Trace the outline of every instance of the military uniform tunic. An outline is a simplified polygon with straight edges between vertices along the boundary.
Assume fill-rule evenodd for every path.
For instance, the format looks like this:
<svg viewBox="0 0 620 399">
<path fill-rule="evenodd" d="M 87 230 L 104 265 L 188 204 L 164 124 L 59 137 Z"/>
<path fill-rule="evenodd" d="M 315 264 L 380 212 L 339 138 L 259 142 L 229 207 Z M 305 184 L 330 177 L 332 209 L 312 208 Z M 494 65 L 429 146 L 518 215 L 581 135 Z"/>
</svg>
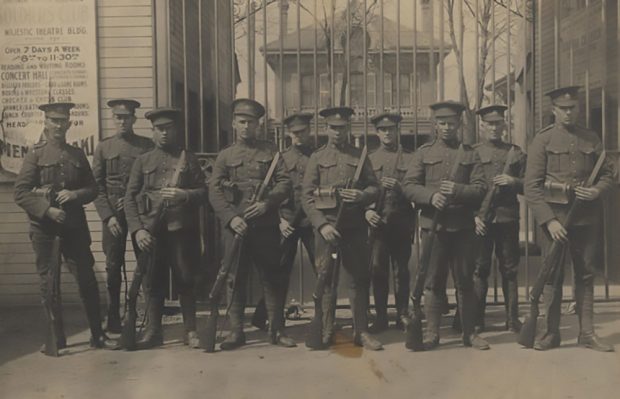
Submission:
<svg viewBox="0 0 620 399">
<path fill-rule="evenodd" d="M 56 325 L 58 335 L 64 337 L 62 330 L 62 319 L 59 296 L 52 298 L 49 291 L 53 260 L 53 244 L 55 237 L 60 237 L 60 249 L 63 261 L 77 281 L 80 294 L 85 306 L 92 334 L 96 338 L 102 335 L 100 321 L 98 284 L 93 270 L 94 260 L 90 247 L 91 240 L 83 206 L 93 200 L 97 194 L 97 187 L 87 159 L 83 151 L 68 144 L 45 141 L 37 144 L 27 153 L 15 182 L 14 198 L 16 203 L 26 211 L 30 219 L 30 236 L 35 254 L 37 272 L 40 278 L 40 289 L 43 302 L 52 304 L 53 310 L 60 325 Z M 75 200 L 55 207 L 63 209 L 66 213 L 65 222 L 61 225 L 45 216 L 51 203 L 31 190 L 50 185 L 56 192 L 65 189 L 73 191 L 77 196 Z"/>
<path fill-rule="evenodd" d="M 452 181 L 456 183 L 455 192 L 448 200 L 448 204 L 439 215 L 437 227 L 437 235 L 433 243 L 430 265 L 425 284 L 425 311 L 428 319 L 427 330 L 434 339 L 439 336 L 439 322 L 441 314 L 441 299 L 448 272 L 451 271 L 457 291 L 459 308 L 462 321 L 464 340 L 473 332 L 473 314 L 475 307 L 472 278 L 474 270 L 474 210 L 478 209 L 486 191 L 486 184 L 479 156 L 471 147 L 463 145 L 463 153 L 456 174 Z M 438 192 L 442 180 L 449 179 L 459 151 L 459 142 L 448 142 L 438 139 L 433 142 L 422 146 L 414 155 L 404 180 L 404 192 L 408 199 L 421 208 L 420 224 L 422 229 L 422 242 L 427 241 L 433 217 L 436 211 L 431 202 L 433 194 Z"/>
<path fill-rule="evenodd" d="M 353 315 L 355 335 L 367 330 L 368 291 L 370 279 L 368 268 L 367 228 L 364 217 L 364 208 L 377 199 L 379 192 L 379 185 L 369 160 L 364 163 L 360 179 L 356 188 L 363 190 L 366 198 L 364 202 L 353 204 L 345 204 L 338 230 L 342 237 L 339 248 L 341 256 L 341 264 L 348 282 L 349 298 Z M 312 154 L 308 162 L 302 186 L 302 205 L 313 226 L 317 231 L 327 223 L 335 224 L 338 207 L 330 209 L 317 209 L 313 192 L 320 187 L 343 187 L 348 179 L 352 179 L 359 162 L 361 151 L 348 144 L 338 146 L 330 142 Z M 321 234 L 317 232 L 315 241 L 318 256 L 322 256 L 329 247 Z M 323 298 L 323 308 L 327 309 L 333 298 L 330 291 L 331 277 L 328 275 L 325 294 Z M 326 326 L 329 332 L 332 321 L 328 319 Z"/>
<path fill-rule="evenodd" d="M 377 180 L 386 177 L 397 179 L 401 186 L 393 191 L 381 186 L 380 196 L 384 198 L 382 209 L 378 210 L 385 224 L 376 229 L 371 228 L 371 237 L 374 237 L 373 242 L 371 264 L 374 299 L 378 317 L 384 317 L 379 313 L 384 312 L 387 317 L 387 305 L 389 289 L 389 269 L 392 264 L 395 281 L 395 297 L 398 316 L 406 315 L 408 306 L 410 277 L 408 264 L 411 256 L 411 249 L 415 227 L 415 213 L 410 201 L 405 197 L 402 191 L 402 183 L 413 155 L 401 147 L 397 149 L 390 149 L 382 146 L 369 155 Z"/>
<path fill-rule="evenodd" d="M 232 301 L 229 314 L 232 330 L 237 333 L 242 332 L 244 311 L 246 303 L 245 293 L 250 264 L 255 264 L 264 284 L 264 294 L 271 327 L 276 330 L 283 328 L 284 323 L 283 314 L 284 301 L 288 284 L 288 274 L 279 268 L 281 256 L 279 222 L 279 210 L 281 203 L 291 195 L 291 180 L 280 158 L 265 196 L 260 200 L 267 204 L 267 213 L 248 220 L 249 228 L 245 235 L 239 267 L 235 281 L 235 290 L 231 289 L 234 276 L 230 276 L 229 295 Z M 265 177 L 277 150 L 271 143 L 259 140 L 244 141 L 240 141 L 221 151 L 217 156 L 209 183 L 209 199 L 222 225 L 222 236 L 226 253 L 231 252 L 235 234 L 230 227 L 231 220 L 236 216 L 243 217 L 244 210 L 250 205 L 251 198 Z"/>
<path fill-rule="evenodd" d="M 153 143 L 151 139 L 131 133 L 126 135 L 116 135 L 101 141 L 97 147 L 93 159 L 93 172 L 98 188 L 98 196 L 93 202 L 102 221 L 102 245 L 106 258 L 107 283 L 110 299 L 110 305 L 118 308 L 121 279 L 121 268 L 124 263 L 128 229 L 123 206 L 123 201 L 132 165 L 137 157 L 153 148 Z M 116 237 L 112 234 L 108 226 L 108 222 L 112 215 L 116 217 L 122 231 L 120 235 Z M 135 254 L 138 250 L 135 241 L 132 240 Z"/>
</svg>

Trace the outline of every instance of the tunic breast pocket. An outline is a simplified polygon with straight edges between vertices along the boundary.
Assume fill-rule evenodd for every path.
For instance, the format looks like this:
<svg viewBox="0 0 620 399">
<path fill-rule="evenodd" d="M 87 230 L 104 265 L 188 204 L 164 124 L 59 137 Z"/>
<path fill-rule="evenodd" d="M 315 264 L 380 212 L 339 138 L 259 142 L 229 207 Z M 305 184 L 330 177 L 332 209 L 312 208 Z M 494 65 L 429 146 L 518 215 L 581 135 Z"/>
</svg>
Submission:
<svg viewBox="0 0 620 399">
<path fill-rule="evenodd" d="M 585 147 L 580 149 L 578 153 L 578 162 L 577 169 L 582 171 L 586 174 L 590 173 L 593 168 L 596 161 L 595 158 L 596 155 L 593 147 Z"/>
<path fill-rule="evenodd" d="M 157 172 L 156 174 L 157 167 L 152 167 L 154 168 L 147 168 L 143 169 L 143 186 L 144 186 L 146 190 L 157 187 L 156 182 Z"/>
<path fill-rule="evenodd" d="M 242 172 L 243 160 L 236 160 L 238 161 L 233 161 L 226 163 L 226 168 L 229 178 L 230 181 L 239 181 L 242 177 Z"/>
<path fill-rule="evenodd" d="M 406 167 L 402 166 L 398 167 L 397 167 L 395 171 L 395 176 L 394 176 L 397 180 L 402 182 L 406 173 L 408 169 Z"/>
<path fill-rule="evenodd" d="M 40 185 L 44 185 L 51 184 L 55 183 L 58 173 L 58 162 L 39 162 L 37 166 L 39 167 L 40 173 Z"/>
<path fill-rule="evenodd" d="M 552 146 L 546 148 L 547 162 L 547 169 L 549 172 L 556 173 L 560 172 L 564 169 L 568 168 L 570 164 L 570 157 L 568 148 L 564 147 L 550 147 Z"/>
<path fill-rule="evenodd" d="M 121 161 L 119 155 L 114 155 L 110 157 L 105 159 L 106 168 L 106 172 L 108 176 L 115 176 L 119 174 L 120 172 L 120 163 Z"/>
<path fill-rule="evenodd" d="M 70 183 L 76 182 L 84 175 L 86 166 L 83 161 L 75 159 L 69 159 L 65 164 L 65 183 L 72 184 Z"/>
<path fill-rule="evenodd" d="M 126 155 L 125 155 L 120 156 L 118 171 L 117 173 L 123 174 L 121 175 L 125 176 L 129 176 L 131 169 L 136 158 L 137 157 Z"/>
<path fill-rule="evenodd" d="M 443 159 L 439 158 L 434 158 L 431 157 L 423 159 L 425 171 L 425 178 L 427 183 L 443 179 L 444 170 L 443 165 Z"/>
<path fill-rule="evenodd" d="M 492 158 L 488 157 L 482 157 L 481 155 L 481 164 L 486 178 L 488 179 L 492 179 L 495 175 L 493 168 Z"/>
<path fill-rule="evenodd" d="M 337 164 L 335 160 L 326 160 L 318 162 L 318 166 L 319 170 L 320 182 L 323 185 L 331 184 L 336 182 L 337 178 L 336 173 L 336 169 Z"/>
<path fill-rule="evenodd" d="M 256 167 L 251 169 L 250 172 L 250 178 L 259 179 L 263 179 L 266 175 L 269 168 L 273 159 L 274 158 L 270 158 L 264 159 L 257 159 L 256 162 L 257 166 Z"/>
<path fill-rule="evenodd" d="M 380 166 L 375 166 L 373 169 L 374 173 L 376 177 L 376 178 L 380 180 L 383 176 L 383 167 L 382 165 Z"/>
</svg>

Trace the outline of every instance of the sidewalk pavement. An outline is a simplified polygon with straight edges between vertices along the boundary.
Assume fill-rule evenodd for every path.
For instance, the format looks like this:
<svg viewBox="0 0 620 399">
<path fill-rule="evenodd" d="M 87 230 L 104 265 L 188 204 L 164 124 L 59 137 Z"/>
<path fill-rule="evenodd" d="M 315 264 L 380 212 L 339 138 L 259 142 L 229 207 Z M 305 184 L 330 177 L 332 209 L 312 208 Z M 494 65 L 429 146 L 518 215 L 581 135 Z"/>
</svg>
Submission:
<svg viewBox="0 0 620 399">
<path fill-rule="evenodd" d="M 616 398 L 620 384 L 620 302 L 595 304 L 597 333 L 616 348 L 616 353 L 599 353 L 576 346 L 578 324 L 576 315 L 564 315 L 562 319 L 562 348 L 541 352 L 523 349 L 517 344 L 515 335 L 503 330 L 503 306 L 491 306 L 487 323 L 491 330 L 482 334 L 492 345 L 492 350 L 481 352 L 462 346 L 459 335 L 451 330 L 452 316 L 443 317 L 441 347 L 431 352 L 412 353 L 404 348 L 402 332 L 393 329 L 379 335 L 386 349 L 379 352 L 368 352 L 352 345 L 349 310 L 338 310 L 339 322 L 346 326 L 337 334 L 337 345 L 327 351 L 308 351 L 302 343 L 311 310 L 304 314 L 306 320 L 287 322 L 289 333 L 300 345 L 292 350 L 266 344 L 266 334 L 251 327 L 246 328 L 249 345 L 233 352 L 208 354 L 198 350 L 191 350 L 182 344 L 182 323 L 179 315 L 165 316 L 165 345 L 157 349 L 137 352 L 89 350 L 85 316 L 79 306 L 66 307 L 64 312 L 69 346 L 60 358 L 49 358 L 37 352 L 43 337 L 42 310 L 38 308 L 0 308 L 0 398 L 104 398 L 108 399 L 143 398 L 253 398 L 335 398 L 486 398 L 501 399 Z M 200 311 L 199 324 L 204 325 L 207 313 Z"/>
</svg>

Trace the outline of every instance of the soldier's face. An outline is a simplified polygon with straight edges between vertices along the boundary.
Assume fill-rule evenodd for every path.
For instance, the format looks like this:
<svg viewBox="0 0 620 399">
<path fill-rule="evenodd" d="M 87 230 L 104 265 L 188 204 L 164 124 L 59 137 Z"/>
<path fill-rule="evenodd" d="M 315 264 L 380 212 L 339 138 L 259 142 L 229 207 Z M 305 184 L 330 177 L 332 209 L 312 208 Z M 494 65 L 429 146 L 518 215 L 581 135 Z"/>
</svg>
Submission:
<svg viewBox="0 0 620 399">
<path fill-rule="evenodd" d="M 336 144 L 342 144 L 347 140 L 349 128 L 349 125 L 330 125 L 328 124 L 326 128 L 327 133 L 330 141 Z"/>
<path fill-rule="evenodd" d="M 68 117 L 64 118 L 46 117 L 44 122 L 44 126 L 47 138 L 50 139 L 64 142 L 66 139 L 66 134 L 69 128 L 71 123 Z"/>
<path fill-rule="evenodd" d="M 178 129 L 177 125 L 173 122 L 167 124 L 154 126 L 153 129 L 153 140 L 158 147 L 163 148 L 173 146 L 177 143 Z"/>
<path fill-rule="evenodd" d="M 460 126 L 461 120 L 459 116 L 450 116 L 448 117 L 441 117 L 435 119 L 435 126 L 437 133 L 442 140 L 447 141 L 455 139 L 457 137 L 457 133 Z"/>
<path fill-rule="evenodd" d="M 236 132 L 238 138 L 245 140 L 250 140 L 256 138 L 256 133 L 258 126 L 258 119 L 254 117 L 247 115 L 243 115 L 239 114 L 234 116 L 232 124 Z"/>
<path fill-rule="evenodd" d="M 497 121 L 481 121 L 481 125 L 486 136 L 486 139 L 490 141 L 497 141 L 501 140 L 505 127 L 505 123 L 502 119 Z"/>
<path fill-rule="evenodd" d="M 396 144 L 398 130 L 397 126 L 392 126 L 388 127 L 381 127 L 377 128 L 377 134 L 382 144 L 386 146 L 391 146 Z"/>
<path fill-rule="evenodd" d="M 577 120 L 579 113 L 579 109 L 577 105 L 567 106 L 553 105 L 553 112 L 556 121 L 562 124 L 567 126 L 571 126 L 575 124 Z"/>
<path fill-rule="evenodd" d="M 289 132 L 289 136 L 291 139 L 291 144 L 297 146 L 305 145 L 309 145 L 310 143 L 310 127 L 308 126 L 302 130 L 294 132 Z"/>
<path fill-rule="evenodd" d="M 113 114 L 113 121 L 118 133 L 123 134 L 131 132 L 132 128 L 136 121 L 135 115 L 117 114 Z"/>
</svg>

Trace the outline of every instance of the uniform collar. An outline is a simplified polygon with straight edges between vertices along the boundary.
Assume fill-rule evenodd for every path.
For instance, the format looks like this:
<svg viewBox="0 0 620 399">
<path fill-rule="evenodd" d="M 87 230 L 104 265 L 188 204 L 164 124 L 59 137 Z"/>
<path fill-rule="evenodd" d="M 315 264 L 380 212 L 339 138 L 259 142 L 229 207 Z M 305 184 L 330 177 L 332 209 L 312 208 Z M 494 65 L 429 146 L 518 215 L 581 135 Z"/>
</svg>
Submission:
<svg viewBox="0 0 620 399">
<path fill-rule="evenodd" d="M 446 141 L 440 138 L 436 141 L 438 141 L 438 144 L 444 147 L 450 148 L 452 149 L 456 149 L 459 147 L 460 143 L 457 138 L 449 141 Z"/>
<path fill-rule="evenodd" d="M 311 155 L 311 154 L 313 151 L 312 147 L 307 145 L 294 145 L 292 146 L 295 151 L 303 155 L 307 156 Z"/>
<path fill-rule="evenodd" d="M 391 153 L 395 153 L 399 150 L 401 146 L 397 144 L 391 147 L 388 147 L 382 144 L 381 143 L 380 149 L 385 152 Z"/>
</svg>

